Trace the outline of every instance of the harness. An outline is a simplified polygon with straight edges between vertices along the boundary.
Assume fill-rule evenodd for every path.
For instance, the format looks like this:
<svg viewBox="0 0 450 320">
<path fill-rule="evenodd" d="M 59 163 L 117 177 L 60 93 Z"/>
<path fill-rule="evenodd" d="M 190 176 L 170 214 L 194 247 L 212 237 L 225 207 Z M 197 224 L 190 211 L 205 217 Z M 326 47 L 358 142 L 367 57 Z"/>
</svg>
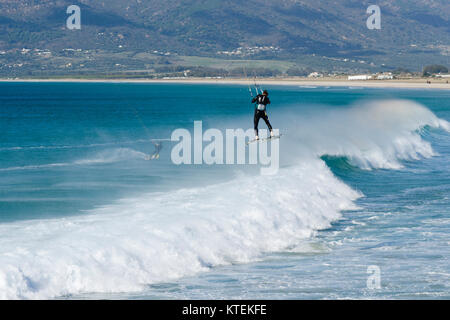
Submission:
<svg viewBox="0 0 450 320">
<path fill-rule="evenodd" d="M 261 96 L 258 96 L 258 99 L 257 110 L 264 111 L 266 110 L 266 99 L 267 97 L 263 95 L 259 95 Z"/>
</svg>

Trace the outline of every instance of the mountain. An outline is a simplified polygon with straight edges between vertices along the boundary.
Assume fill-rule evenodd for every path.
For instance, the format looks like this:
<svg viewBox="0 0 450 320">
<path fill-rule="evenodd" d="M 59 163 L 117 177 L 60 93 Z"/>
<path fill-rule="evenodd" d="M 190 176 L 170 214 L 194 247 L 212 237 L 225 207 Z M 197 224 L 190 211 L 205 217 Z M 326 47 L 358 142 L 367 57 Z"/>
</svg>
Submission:
<svg viewBox="0 0 450 320">
<path fill-rule="evenodd" d="M 266 60 L 292 62 L 289 66 L 308 67 L 315 69 L 369 70 L 376 68 L 392 69 L 398 67 L 419 71 L 424 64 L 439 63 L 448 65 L 450 42 L 450 2 L 446 0 L 380 0 L 375 3 L 381 8 L 381 30 L 369 30 L 365 23 L 370 15 L 365 11 L 375 1 L 357 0 L 323 1 L 313 0 L 130 0 L 87 0 L 77 1 L 55 0 L 0 0 L 0 74 L 21 73 L 20 68 L 32 74 L 40 70 L 60 70 L 62 74 L 73 69 L 95 72 L 110 70 L 118 67 L 122 70 L 145 70 L 166 65 L 182 65 L 194 61 L 182 57 L 201 57 L 199 64 L 205 66 L 205 58 L 227 60 Z M 70 30 L 66 28 L 67 7 L 74 4 L 81 8 L 81 30 Z M 289 65 L 281 63 L 281 70 Z M 23 48 L 32 50 L 22 52 Z"/>
</svg>

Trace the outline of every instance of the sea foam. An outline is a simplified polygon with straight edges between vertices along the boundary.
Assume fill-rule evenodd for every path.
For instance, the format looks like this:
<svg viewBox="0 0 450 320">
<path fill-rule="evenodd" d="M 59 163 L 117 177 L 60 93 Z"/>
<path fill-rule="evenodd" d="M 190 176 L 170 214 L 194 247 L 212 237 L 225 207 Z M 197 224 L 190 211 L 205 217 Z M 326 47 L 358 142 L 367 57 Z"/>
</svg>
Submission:
<svg viewBox="0 0 450 320">
<path fill-rule="evenodd" d="M 93 210 L 88 216 L 59 219 L 0 224 L 0 299 L 44 298 L 89 292 L 125 292 L 142 290 L 147 284 L 169 280 L 207 270 L 211 267 L 257 260 L 262 252 L 278 251 L 297 244 L 303 239 L 311 236 L 318 230 L 330 227 L 331 223 L 341 217 L 340 210 L 355 209 L 353 202 L 360 195 L 334 177 L 322 160 L 300 164 L 294 168 L 282 169 L 277 176 L 242 176 L 226 183 L 206 187 L 187 189 L 166 193 L 146 194 L 136 198 L 123 199 L 117 203 Z"/>
</svg>

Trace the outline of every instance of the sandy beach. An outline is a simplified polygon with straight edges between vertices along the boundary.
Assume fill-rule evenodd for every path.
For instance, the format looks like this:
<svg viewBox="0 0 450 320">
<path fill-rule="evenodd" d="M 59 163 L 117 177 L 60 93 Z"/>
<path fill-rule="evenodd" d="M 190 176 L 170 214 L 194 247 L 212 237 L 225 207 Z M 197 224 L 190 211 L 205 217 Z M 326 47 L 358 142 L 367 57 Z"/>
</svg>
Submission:
<svg viewBox="0 0 450 320">
<path fill-rule="evenodd" d="M 402 80 L 378 80 L 352 81 L 344 79 L 334 79 L 328 78 L 318 79 L 288 78 L 261 78 L 256 80 L 260 84 L 268 85 L 309 86 L 334 87 L 357 87 L 380 88 L 399 88 L 422 89 L 443 89 L 450 90 L 450 85 L 446 79 L 430 79 L 431 83 L 427 83 L 428 79 L 422 78 Z M 86 79 L 66 78 L 64 79 L 0 79 L 0 82 L 70 82 L 115 83 L 175 83 L 198 84 L 231 84 L 246 85 L 253 82 L 253 79 L 245 80 L 247 79 L 205 78 L 177 78 L 155 79 Z"/>
</svg>

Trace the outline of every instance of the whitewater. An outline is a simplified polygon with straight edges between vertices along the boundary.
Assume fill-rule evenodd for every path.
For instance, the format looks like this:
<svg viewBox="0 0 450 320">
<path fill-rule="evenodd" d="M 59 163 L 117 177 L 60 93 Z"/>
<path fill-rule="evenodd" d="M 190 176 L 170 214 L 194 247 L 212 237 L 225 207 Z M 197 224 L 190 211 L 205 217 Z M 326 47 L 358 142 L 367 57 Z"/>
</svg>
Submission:
<svg viewBox="0 0 450 320">
<path fill-rule="evenodd" d="M 425 131 L 450 132 L 449 122 L 438 117 L 424 105 L 410 100 L 398 99 L 372 100 L 359 100 L 346 108 L 323 105 L 304 110 L 300 115 L 295 104 L 288 104 L 272 119 L 287 135 L 281 140 L 280 169 L 276 175 L 265 176 L 241 166 L 220 169 L 227 178 L 213 180 L 199 179 L 200 183 L 182 184 L 160 191 L 142 188 L 138 192 L 83 210 L 83 214 L 66 215 L 32 219 L 21 219 L 0 223 L 0 299 L 33 299 L 66 298 L 92 294 L 120 294 L 145 292 L 150 285 L 174 282 L 228 267 L 256 264 L 265 260 L 265 255 L 273 253 L 302 251 L 306 244 L 344 218 L 345 213 L 361 210 L 358 200 L 367 197 L 364 193 L 346 182 L 334 173 L 327 159 L 343 159 L 350 167 L 369 172 L 380 170 L 404 170 L 404 164 L 440 156 L 423 136 Z M 1 173 L 18 174 L 77 167 L 81 170 L 91 170 L 100 166 L 125 166 L 131 161 L 142 164 L 146 154 L 135 145 L 112 146 L 106 143 L 101 151 L 88 151 L 86 158 L 78 155 L 67 161 L 5 166 L 0 168 Z M 231 124 L 226 121 L 216 123 L 209 117 L 208 124 L 224 128 Z M 239 115 L 231 122 L 237 125 L 245 125 L 245 117 Z M 92 149 L 92 144 L 78 144 L 72 148 Z M 6 146 L 5 152 L 18 152 L 16 147 Z M 60 149 L 70 149 L 64 143 Z M 50 151 L 59 148 L 49 145 Z"/>
</svg>

